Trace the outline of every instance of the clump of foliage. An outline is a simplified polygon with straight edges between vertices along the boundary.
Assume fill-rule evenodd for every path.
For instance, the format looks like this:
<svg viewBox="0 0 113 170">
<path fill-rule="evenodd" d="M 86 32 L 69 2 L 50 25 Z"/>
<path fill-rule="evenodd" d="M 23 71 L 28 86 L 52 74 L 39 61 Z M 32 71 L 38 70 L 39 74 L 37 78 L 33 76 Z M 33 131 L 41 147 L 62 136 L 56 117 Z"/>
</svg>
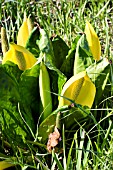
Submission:
<svg viewBox="0 0 113 170">
<path fill-rule="evenodd" d="M 112 141 L 113 139 L 112 130 L 112 62 L 111 58 L 112 53 L 108 47 L 108 41 L 106 43 L 105 50 L 101 47 L 98 35 L 102 33 L 98 28 L 98 32 L 94 30 L 97 22 L 95 16 L 94 29 L 88 21 L 88 18 L 79 28 L 80 32 L 75 31 L 80 24 L 80 18 L 76 22 L 76 26 L 72 32 L 72 27 L 68 28 L 68 24 L 72 25 L 72 20 L 69 20 L 72 8 L 68 8 L 68 3 L 62 1 L 55 6 L 53 2 L 49 3 L 45 3 L 45 15 L 40 7 L 37 12 L 39 14 L 38 23 L 33 24 L 30 15 L 27 19 L 26 11 L 22 24 L 16 34 L 6 40 L 8 34 L 7 29 L 2 28 L 1 36 L 2 46 L 2 63 L 0 67 L 0 140 L 1 144 L 0 149 L 0 159 L 1 157 L 0 167 L 3 169 L 10 167 L 16 169 L 69 169 L 107 169 L 112 168 L 113 153 L 112 148 Z M 85 1 L 82 6 L 82 1 L 76 5 L 81 5 L 80 12 L 78 7 L 72 14 L 77 14 L 77 17 L 86 18 L 87 12 L 85 8 L 90 3 Z M 52 10 L 51 5 L 58 11 L 59 21 L 52 21 L 55 17 L 46 15 L 47 10 Z M 102 3 L 99 4 L 97 15 L 98 16 L 103 14 L 99 13 Z M 103 13 L 109 3 L 107 2 L 101 10 Z M 63 26 L 54 25 L 62 22 Z M 75 2 L 70 2 L 70 7 Z M 55 15 L 53 10 L 50 14 Z M 41 6 L 42 1 L 37 4 Z M 107 53 L 111 57 L 106 57 Z M 10 39 L 14 42 L 9 43 Z M 90 7 L 86 8 L 90 11 Z M 107 36 L 107 40 L 111 41 Z M 14 22 L 11 23 L 13 27 Z M 55 31 L 53 27 L 57 28 Z M 11 28 L 10 33 L 13 32 Z M 94 13 L 96 11 L 95 6 Z M 74 15 L 73 20 L 75 21 Z"/>
</svg>

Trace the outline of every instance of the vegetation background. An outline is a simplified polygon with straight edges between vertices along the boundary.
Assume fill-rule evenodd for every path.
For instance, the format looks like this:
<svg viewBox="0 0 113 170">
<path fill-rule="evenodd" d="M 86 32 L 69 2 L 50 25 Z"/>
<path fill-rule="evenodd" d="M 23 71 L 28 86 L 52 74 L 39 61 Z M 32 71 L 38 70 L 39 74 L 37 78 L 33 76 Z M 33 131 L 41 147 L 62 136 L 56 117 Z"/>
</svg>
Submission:
<svg viewBox="0 0 113 170">
<path fill-rule="evenodd" d="M 24 12 L 26 12 L 27 16 L 31 16 L 33 21 L 36 26 L 38 25 L 48 31 L 49 37 L 53 37 L 58 34 L 67 44 L 70 48 L 75 38 L 78 34 L 83 34 L 86 20 L 88 20 L 93 26 L 100 40 L 102 48 L 102 57 L 107 57 L 112 65 L 113 51 L 113 2 L 109 0 L 55 0 L 40 1 L 31 0 L 33 1 L 25 0 L 0 0 L 0 28 L 5 27 L 7 32 L 8 42 L 16 42 L 17 33 L 23 21 Z M 6 154 L 9 158 L 16 155 L 17 159 L 13 161 L 20 164 L 13 169 L 52 169 L 50 170 L 58 169 L 65 170 L 71 169 L 75 169 L 79 170 L 80 168 L 86 170 L 94 169 L 95 170 L 113 170 L 113 115 L 112 111 L 113 103 L 113 92 L 110 90 L 110 95 L 105 97 L 104 101 L 101 101 L 100 108 L 93 111 L 94 115 L 96 112 L 96 123 L 87 131 L 80 125 L 75 134 L 71 145 L 65 147 L 65 141 L 63 144 L 63 150 L 69 153 L 63 152 L 63 157 L 53 153 L 52 156 L 49 153 L 36 155 L 33 153 L 35 152 L 34 148 L 30 148 L 31 150 L 31 155 L 30 162 L 27 153 L 24 157 L 22 150 L 21 152 L 18 148 L 18 152 L 12 153 L 12 150 L 9 146 L 9 149 L 6 142 L 5 148 L 0 150 L 0 156 L 1 160 L 6 159 Z M 0 132 L 0 141 L 1 147 L 4 141 Z M 2 59 L 2 51 L 0 46 L 0 55 Z M 110 78 L 112 79 L 108 82 L 112 85 L 112 81 L 113 77 Z"/>
</svg>

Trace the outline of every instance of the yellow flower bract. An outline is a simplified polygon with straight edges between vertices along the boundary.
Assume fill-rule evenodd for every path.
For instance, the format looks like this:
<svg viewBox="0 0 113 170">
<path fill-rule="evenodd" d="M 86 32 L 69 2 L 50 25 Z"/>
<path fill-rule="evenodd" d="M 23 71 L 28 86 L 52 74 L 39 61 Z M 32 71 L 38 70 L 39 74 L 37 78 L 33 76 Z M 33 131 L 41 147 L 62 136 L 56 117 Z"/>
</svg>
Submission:
<svg viewBox="0 0 113 170">
<path fill-rule="evenodd" d="M 4 57 L 3 58 L 2 64 L 3 64 L 7 61 L 10 61 L 18 65 L 19 69 L 24 70 L 31 68 L 37 61 L 37 60 L 32 53 L 31 53 L 26 49 L 23 47 L 19 45 L 17 45 L 13 43 L 10 44 L 10 50 L 9 48 L 8 52 L 6 52 Z"/>
<path fill-rule="evenodd" d="M 96 61 L 100 60 L 101 52 L 101 48 L 99 39 L 91 24 L 87 21 L 86 20 L 85 32 L 89 47 L 95 60 L 98 60 Z"/>
<path fill-rule="evenodd" d="M 23 22 L 18 32 L 17 40 L 17 44 L 22 46 L 25 47 L 26 45 L 27 39 L 28 41 L 29 35 L 30 35 L 33 28 L 33 25 L 31 20 L 29 16 L 27 19 L 26 14 L 27 13 L 25 13 Z"/>
<path fill-rule="evenodd" d="M 83 72 L 81 72 L 71 77 L 65 84 L 62 91 L 61 96 L 63 96 L 74 101 L 75 103 L 80 104 L 83 106 L 89 106 L 87 107 L 91 108 L 95 97 L 96 89 L 94 84 L 93 84 L 88 76 L 84 70 Z M 60 97 L 59 104 L 59 106 L 68 105 L 72 103 L 68 100 L 62 97 Z"/>
<path fill-rule="evenodd" d="M 23 21 L 22 25 L 19 30 L 18 33 L 17 40 L 17 44 L 22 46 L 25 47 L 27 41 L 29 36 L 29 30 L 28 29 L 27 18 L 26 21 Z"/>
</svg>

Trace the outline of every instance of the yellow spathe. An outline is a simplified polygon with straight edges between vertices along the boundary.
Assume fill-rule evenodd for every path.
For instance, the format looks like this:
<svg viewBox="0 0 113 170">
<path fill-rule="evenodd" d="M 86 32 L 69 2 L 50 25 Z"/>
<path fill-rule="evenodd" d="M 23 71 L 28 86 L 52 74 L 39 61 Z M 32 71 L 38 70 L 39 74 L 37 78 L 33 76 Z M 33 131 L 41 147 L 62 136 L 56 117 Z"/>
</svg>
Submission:
<svg viewBox="0 0 113 170">
<path fill-rule="evenodd" d="M 27 39 L 28 41 L 29 35 L 30 35 L 32 30 L 33 30 L 34 26 L 31 17 L 30 19 L 30 15 L 27 19 L 26 13 L 24 13 L 24 19 L 22 24 L 18 32 L 17 39 L 17 44 L 22 46 L 25 47 L 26 45 Z"/>
<path fill-rule="evenodd" d="M 96 61 L 100 60 L 101 52 L 101 48 L 99 39 L 91 24 L 87 21 L 86 20 L 85 32 L 89 47 L 95 60 L 98 60 Z"/>
<path fill-rule="evenodd" d="M 19 45 L 17 45 L 13 43 L 10 44 L 10 49 L 6 52 L 3 58 L 2 64 L 3 64 L 7 61 L 10 61 L 18 65 L 19 69 L 24 70 L 31 68 L 37 61 L 37 60 L 34 56 L 33 54 L 23 47 Z"/>
<path fill-rule="evenodd" d="M 25 47 L 27 41 L 29 36 L 29 31 L 28 27 L 27 18 L 25 18 L 18 32 L 17 40 L 17 44 L 22 46 Z"/>
<path fill-rule="evenodd" d="M 81 105 L 84 106 L 89 106 L 87 107 L 91 108 L 95 97 L 96 89 L 94 84 L 93 84 L 88 76 L 84 70 L 83 72 L 81 72 L 77 74 L 76 75 L 71 77 L 65 84 L 61 93 L 61 96 L 63 96 L 72 100 L 76 103 Z M 60 97 L 59 104 L 59 106 L 67 105 L 71 104 L 71 102 L 62 97 Z"/>
</svg>

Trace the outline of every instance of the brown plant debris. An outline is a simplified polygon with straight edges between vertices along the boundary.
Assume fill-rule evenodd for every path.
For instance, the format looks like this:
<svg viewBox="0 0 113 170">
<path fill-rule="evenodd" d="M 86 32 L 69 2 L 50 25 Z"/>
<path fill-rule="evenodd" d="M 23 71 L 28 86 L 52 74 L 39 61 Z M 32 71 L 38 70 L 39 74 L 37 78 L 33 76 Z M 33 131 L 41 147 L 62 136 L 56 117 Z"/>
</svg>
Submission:
<svg viewBox="0 0 113 170">
<path fill-rule="evenodd" d="M 51 154 L 52 149 L 58 144 L 61 138 L 61 137 L 58 129 L 55 125 L 54 132 L 49 134 L 49 136 L 47 144 L 47 148 L 48 152 L 50 152 Z"/>
</svg>

